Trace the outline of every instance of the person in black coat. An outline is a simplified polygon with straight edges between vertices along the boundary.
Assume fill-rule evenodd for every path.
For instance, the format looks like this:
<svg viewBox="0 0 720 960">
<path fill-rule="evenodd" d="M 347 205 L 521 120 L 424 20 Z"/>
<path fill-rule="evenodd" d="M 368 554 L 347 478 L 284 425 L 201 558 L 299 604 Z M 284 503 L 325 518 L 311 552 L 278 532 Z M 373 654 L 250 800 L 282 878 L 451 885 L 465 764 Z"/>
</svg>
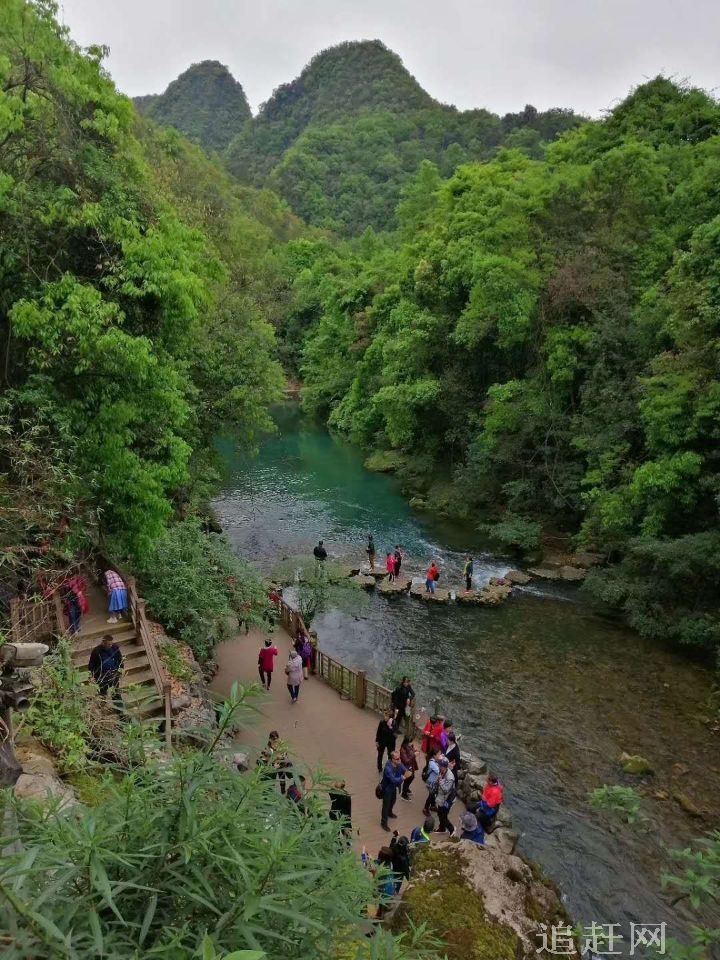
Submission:
<svg viewBox="0 0 720 960">
<path fill-rule="evenodd" d="M 329 791 L 330 806 L 329 817 L 342 823 L 343 832 L 348 838 L 352 833 L 351 815 L 351 795 L 347 792 L 345 781 L 337 781 Z"/>
<path fill-rule="evenodd" d="M 376 735 L 377 757 L 377 769 L 380 774 L 383 770 L 383 758 L 385 750 L 387 750 L 388 760 L 395 749 L 396 743 L 396 737 L 393 718 L 394 711 L 390 710 L 385 712 L 384 718 L 378 725 Z"/>
</svg>

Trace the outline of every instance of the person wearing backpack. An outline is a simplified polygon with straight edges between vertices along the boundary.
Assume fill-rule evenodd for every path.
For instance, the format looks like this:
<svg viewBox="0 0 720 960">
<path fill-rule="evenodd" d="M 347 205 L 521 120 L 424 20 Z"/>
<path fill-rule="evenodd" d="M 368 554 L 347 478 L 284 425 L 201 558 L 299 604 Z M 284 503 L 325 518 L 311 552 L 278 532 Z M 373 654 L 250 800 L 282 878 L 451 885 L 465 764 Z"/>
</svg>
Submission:
<svg viewBox="0 0 720 960">
<path fill-rule="evenodd" d="M 455 780 L 446 758 L 442 758 L 440 762 L 440 774 L 437 782 L 436 803 L 439 820 L 437 832 L 442 833 L 448 832 L 451 837 L 455 833 L 455 829 L 449 818 L 449 814 L 456 797 L 456 787 Z"/>
<path fill-rule="evenodd" d="M 430 815 L 430 809 L 435 800 L 435 795 L 440 773 L 440 766 L 439 764 L 440 752 L 438 747 L 429 757 L 428 762 L 421 775 L 427 789 L 428 793 L 425 805 L 423 809 L 423 813 L 426 818 Z"/>
</svg>

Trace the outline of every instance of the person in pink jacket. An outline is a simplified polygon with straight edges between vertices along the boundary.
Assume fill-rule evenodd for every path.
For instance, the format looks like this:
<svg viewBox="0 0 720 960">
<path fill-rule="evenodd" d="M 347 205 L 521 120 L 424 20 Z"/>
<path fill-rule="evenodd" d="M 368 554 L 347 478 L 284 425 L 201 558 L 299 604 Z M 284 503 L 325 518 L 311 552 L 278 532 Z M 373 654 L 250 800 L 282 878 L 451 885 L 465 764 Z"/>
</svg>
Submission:
<svg viewBox="0 0 720 960">
<path fill-rule="evenodd" d="M 263 648 L 260 648 L 258 655 L 258 668 L 261 681 L 264 688 L 268 690 L 270 689 L 271 682 L 274 665 L 274 659 L 279 653 L 277 647 L 273 645 L 271 639 L 265 639 Z"/>
</svg>

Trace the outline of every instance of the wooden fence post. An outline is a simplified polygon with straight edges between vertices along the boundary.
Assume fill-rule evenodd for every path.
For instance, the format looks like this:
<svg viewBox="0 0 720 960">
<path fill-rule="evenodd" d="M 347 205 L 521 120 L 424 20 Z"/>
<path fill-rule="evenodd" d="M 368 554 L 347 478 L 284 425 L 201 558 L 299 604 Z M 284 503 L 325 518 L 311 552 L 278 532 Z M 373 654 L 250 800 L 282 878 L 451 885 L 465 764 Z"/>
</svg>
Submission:
<svg viewBox="0 0 720 960">
<path fill-rule="evenodd" d="M 366 705 L 367 687 L 365 671 L 359 670 L 357 672 L 356 689 L 356 704 L 359 708 L 364 709 Z"/>
</svg>

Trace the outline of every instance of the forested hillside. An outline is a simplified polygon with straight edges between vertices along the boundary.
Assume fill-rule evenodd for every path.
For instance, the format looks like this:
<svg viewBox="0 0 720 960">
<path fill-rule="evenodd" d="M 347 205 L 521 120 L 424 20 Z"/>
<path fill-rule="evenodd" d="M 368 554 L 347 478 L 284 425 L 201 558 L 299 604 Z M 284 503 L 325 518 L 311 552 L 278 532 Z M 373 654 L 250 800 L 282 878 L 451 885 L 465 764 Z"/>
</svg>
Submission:
<svg viewBox="0 0 720 960">
<path fill-rule="evenodd" d="M 139 119 L 130 101 L 118 94 L 102 68 L 100 49 L 81 54 L 54 20 L 54 4 L 11 1 L 3 7 L 0 37 L 0 343 L 2 347 L 0 414 L 4 578 L 14 564 L 27 575 L 28 565 L 72 559 L 79 547 L 99 542 L 113 555 L 137 563 L 147 557 L 169 521 L 182 513 L 207 491 L 209 441 L 221 423 L 234 423 L 250 448 L 269 423 L 266 406 L 280 395 L 283 377 L 275 355 L 273 320 L 285 285 L 275 265 L 278 244 L 300 233 L 300 224 L 275 196 L 235 185 L 223 169 L 173 131 L 157 131 Z"/>
<path fill-rule="evenodd" d="M 593 577 L 587 589 L 624 610 L 631 624 L 647 635 L 711 647 L 720 645 L 720 383 L 718 379 L 720 292 L 720 106 L 705 93 L 658 78 L 638 88 L 603 121 L 588 123 L 547 148 L 543 159 L 504 149 L 489 163 L 463 165 L 444 183 L 436 166 L 424 162 L 397 208 L 398 231 L 391 236 L 368 233 L 348 246 L 305 240 L 291 245 L 296 300 L 282 339 L 302 346 L 294 355 L 304 380 L 304 405 L 359 443 L 400 464 L 407 488 L 424 496 L 427 507 L 462 515 L 477 524 L 490 516 L 496 536 L 514 548 L 535 549 L 542 527 L 567 531 L 620 563 Z"/>
<path fill-rule="evenodd" d="M 135 98 L 134 102 L 139 111 L 161 125 L 173 127 L 208 151 L 222 152 L 252 114 L 242 87 L 232 76 L 226 67 L 216 61 L 205 61 L 193 65 L 170 84 L 164 93 Z"/>
<path fill-rule="evenodd" d="M 224 155 L 229 170 L 241 183 L 275 189 L 307 223 L 348 236 L 357 235 L 369 225 L 378 230 L 393 229 L 401 188 L 413 177 L 423 159 L 436 163 L 443 176 L 448 178 L 461 162 L 490 159 L 501 145 L 513 146 L 532 156 L 541 157 L 544 145 L 581 121 L 572 111 L 557 109 L 539 113 L 532 107 L 502 118 L 483 109 L 462 112 L 433 100 L 407 71 L 399 57 L 378 41 L 347 42 L 319 53 L 293 82 L 280 86 L 254 119 L 244 114 L 235 122 L 232 140 Z M 211 99 L 195 75 L 218 66 L 203 64 L 192 68 L 170 86 L 162 97 L 136 98 L 137 107 L 159 123 L 173 125 L 203 144 L 200 131 L 213 124 L 226 135 L 232 124 L 221 110 L 214 122 Z"/>
</svg>

